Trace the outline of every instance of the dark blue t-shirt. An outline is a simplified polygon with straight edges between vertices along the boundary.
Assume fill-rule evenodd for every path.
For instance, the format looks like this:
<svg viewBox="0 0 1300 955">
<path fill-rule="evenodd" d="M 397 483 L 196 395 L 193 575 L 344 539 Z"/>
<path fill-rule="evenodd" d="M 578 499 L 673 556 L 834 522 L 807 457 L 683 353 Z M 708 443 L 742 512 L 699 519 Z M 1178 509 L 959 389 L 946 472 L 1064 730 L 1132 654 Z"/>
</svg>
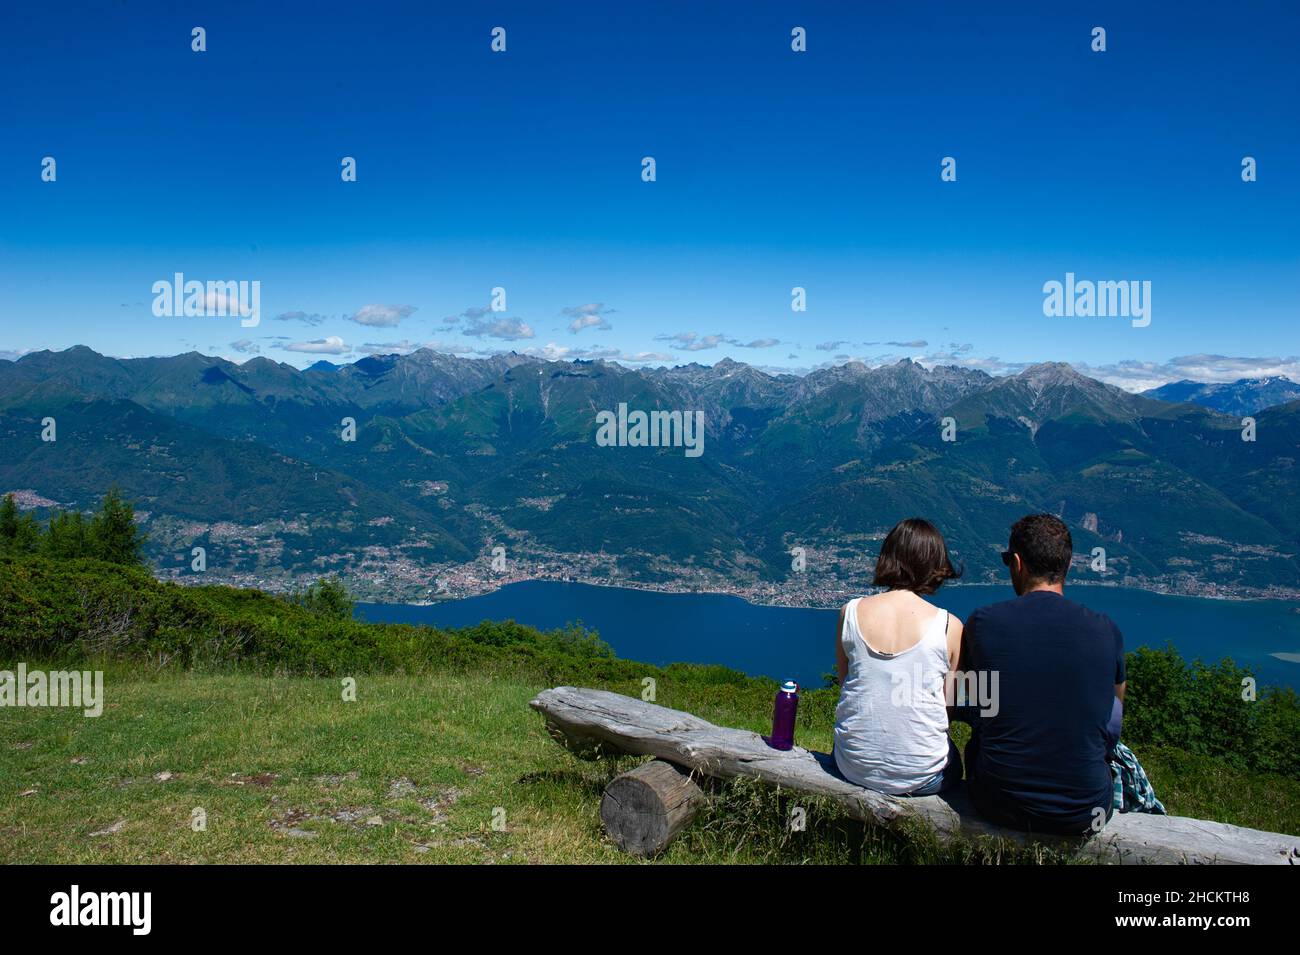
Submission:
<svg viewBox="0 0 1300 955">
<path fill-rule="evenodd" d="M 1058 832 L 1084 832 L 1093 821 L 1095 806 L 1109 814 L 1112 782 L 1106 756 L 1112 742 L 1106 728 L 1112 717 L 1115 684 L 1126 681 L 1123 640 L 1117 626 L 1108 618 L 1051 591 L 1035 591 L 1018 598 L 978 609 L 970 617 L 964 630 L 961 670 L 997 673 L 997 715 L 972 717 L 973 739 L 967 755 L 967 774 L 976 807 L 996 821 L 1024 829 Z"/>
</svg>

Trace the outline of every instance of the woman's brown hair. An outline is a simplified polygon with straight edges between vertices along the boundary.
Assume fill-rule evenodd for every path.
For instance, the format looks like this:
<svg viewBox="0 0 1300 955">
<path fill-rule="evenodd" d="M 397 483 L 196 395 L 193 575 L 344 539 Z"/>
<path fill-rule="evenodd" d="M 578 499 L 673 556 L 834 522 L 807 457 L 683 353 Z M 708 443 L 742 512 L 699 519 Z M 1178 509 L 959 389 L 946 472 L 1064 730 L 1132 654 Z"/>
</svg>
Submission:
<svg viewBox="0 0 1300 955">
<path fill-rule="evenodd" d="M 892 528 L 882 544 L 875 570 L 873 585 L 908 590 L 920 595 L 927 595 L 935 592 L 948 580 L 960 578 L 962 571 L 951 563 L 943 536 L 933 524 L 919 517 L 902 520 Z"/>
</svg>

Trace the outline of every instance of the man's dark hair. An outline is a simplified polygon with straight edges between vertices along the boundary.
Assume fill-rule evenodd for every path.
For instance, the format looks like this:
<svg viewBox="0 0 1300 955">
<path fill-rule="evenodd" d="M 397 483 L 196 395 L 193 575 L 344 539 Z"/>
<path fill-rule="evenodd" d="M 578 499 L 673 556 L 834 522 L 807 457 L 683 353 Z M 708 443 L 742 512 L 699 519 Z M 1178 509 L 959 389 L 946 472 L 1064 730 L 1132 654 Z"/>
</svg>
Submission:
<svg viewBox="0 0 1300 955">
<path fill-rule="evenodd" d="M 1063 582 L 1070 566 L 1072 555 L 1072 539 L 1068 528 L 1065 523 L 1055 516 L 1047 513 L 1026 515 L 1012 525 L 1009 543 L 1009 553 L 1018 554 L 1026 573 L 1031 580 L 1054 584 Z"/>
<path fill-rule="evenodd" d="M 943 536 L 933 524 L 920 518 L 910 518 L 900 522 L 892 528 L 882 544 L 875 570 L 873 585 L 897 589 L 905 589 L 920 595 L 933 594 L 948 580 L 959 578 L 963 572 L 951 563 Z"/>
</svg>

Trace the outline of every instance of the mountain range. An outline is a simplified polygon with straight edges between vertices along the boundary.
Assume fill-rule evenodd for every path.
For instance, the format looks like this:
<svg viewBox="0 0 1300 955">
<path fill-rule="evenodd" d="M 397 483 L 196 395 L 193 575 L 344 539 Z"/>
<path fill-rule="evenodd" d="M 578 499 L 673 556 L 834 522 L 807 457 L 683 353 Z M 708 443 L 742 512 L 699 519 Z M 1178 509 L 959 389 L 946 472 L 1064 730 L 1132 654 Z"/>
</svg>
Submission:
<svg viewBox="0 0 1300 955">
<path fill-rule="evenodd" d="M 897 519 L 918 514 L 938 523 L 973 581 L 998 578 L 1009 523 L 1026 512 L 1043 509 L 1061 515 L 1073 528 L 1077 578 L 1191 593 L 1294 594 L 1300 591 L 1300 506 L 1296 503 L 1300 400 L 1258 410 L 1251 441 L 1233 404 L 1224 412 L 1197 402 L 1126 393 L 1058 363 L 1039 364 L 1008 378 L 954 366 L 840 364 L 801 376 L 767 373 L 735 361 L 641 370 L 606 362 L 549 361 L 513 354 L 473 360 L 425 350 L 303 370 L 258 357 L 240 364 L 195 353 L 162 358 L 114 359 L 81 346 L 0 363 L 0 486 L 34 505 L 88 508 L 113 483 L 135 501 L 160 575 L 189 576 L 192 547 L 206 548 L 209 577 L 276 588 L 308 576 L 338 572 L 360 594 L 401 600 L 484 588 L 493 577 L 492 548 L 503 547 L 513 577 L 543 575 L 783 595 L 793 603 L 868 583 L 880 538 Z M 627 409 L 703 412 L 705 453 L 691 458 L 679 447 L 603 447 L 595 441 L 597 413 Z M 56 441 L 41 440 L 47 418 L 54 418 Z"/>
<path fill-rule="evenodd" d="M 1233 415 L 1252 415 L 1269 407 L 1300 400 L 1300 385 L 1282 375 L 1251 379 L 1241 379 L 1228 383 L 1205 383 L 1187 380 L 1176 381 L 1142 393 L 1147 396 L 1166 401 L 1194 403 Z"/>
</svg>

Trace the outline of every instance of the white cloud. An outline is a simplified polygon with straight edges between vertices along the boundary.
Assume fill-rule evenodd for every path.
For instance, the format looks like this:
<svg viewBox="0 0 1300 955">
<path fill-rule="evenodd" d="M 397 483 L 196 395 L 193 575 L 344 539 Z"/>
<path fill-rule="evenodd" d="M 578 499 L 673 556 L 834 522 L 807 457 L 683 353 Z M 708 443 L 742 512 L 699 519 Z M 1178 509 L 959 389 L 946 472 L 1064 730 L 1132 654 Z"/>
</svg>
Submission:
<svg viewBox="0 0 1300 955">
<path fill-rule="evenodd" d="M 1176 357 L 1164 362 L 1127 360 L 1115 363 L 1092 366 L 1084 363 L 1074 363 L 1074 367 L 1082 373 L 1129 391 L 1145 391 L 1174 381 L 1185 380 L 1213 383 L 1230 383 L 1244 378 L 1285 377 L 1293 381 L 1300 381 L 1300 357 L 1235 357 L 1211 354 L 1197 354 Z"/>
<path fill-rule="evenodd" d="M 694 332 L 680 332 L 670 335 L 664 334 L 656 336 L 655 340 L 659 341 L 674 342 L 677 348 L 687 351 L 700 351 L 715 348 L 722 344 L 734 343 L 734 341 L 721 334 L 715 334 L 702 336 Z"/>
<path fill-rule="evenodd" d="M 605 317 L 615 311 L 602 303 L 598 302 L 563 308 L 561 313 L 574 319 L 567 325 L 570 333 L 575 334 L 587 328 L 595 328 L 601 330 L 610 330 L 612 327 Z"/>
<path fill-rule="evenodd" d="M 613 347 L 585 348 L 578 348 L 560 345 L 554 342 L 550 342 L 543 346 L 531 346 L 521 350 L 521 354 L 552 361 L 601 360 L 636 364 L 673 362 L 674 358 L 671 354 L 647 351 L 631 353 Z"/>
<path fill-rule="evenodd" d="M 570 333 L 575 334 L 588 328 L 595 328 L 599 330 L 610 330 L 612 327 L 608 321 L 603 317 L 599 315 L 582 315 L 574 318 L 569 324 L 568 329 Z"/>
<path fill-rule="evenodd" d="M 301 342 L 292 342 L 278 347 L 287 351 L 314 354 L 322 354 L 341 355 L 351 353 L 352 347 L 348 345 L 338 336 L 330 336 L 326 338 Z"/>
<path fill-rule="evenodd" d="M 356 351 L 367 355 L 384 354 L 407 354 L 426 346 L 404 339 L 398 342 L 364 343 L 356 347 Z"/>
<path fill-rule="evenodd" d="M 562 309 L 563 314 L 571 316 L 612 314 L 615 310 L 611 307 L 607 307 L 603 302 L 597 302 L 573 306 Z"/>
<path fill-rule="evenodd" d="M 517 318 L 504 317 L 494 319 L 488 318 L 486 314 L 471 315 L 467 313 L 465 326 L 461 333 L 469 337 L 487 337 L 505 340 L 522 340 L 534 338 L 536 334 L 531 327 Z"/>
<path fill-rule="evenodd" d="M 363 306 L 354 314 L 350 316 L 350 320 L 359 324 L 374 327 L 394 327 L 417 310 L 416 306 L 406 305 L 367 304 Z"/>
<path fill-rule="evenodd" d="M 260 347 L 250 339 L 245 338 L 229 343 L 229 347 L 239 354 L 256 354 L 260 353 Z"/>
<path fill-rule="evenodd" d="M 327 315 L 316 313 L 306 313 L 302 311 L 288 311 L 275 316 L 275 320 L 282 321 L 297 321 L 310 326 L 318 326 L 328 319 Z"/>
<path fill-rule="evenodd" d="M 486 306 L 471 306 L 459 314 L 446 316 L 442 320 L 442 325 L 453 326 L 465 321 L 471 324 L 480 320 L 492 313 L 491 307 Z"/>
<path fill-rule="evenodd" d="M 881 345 L 909 349 L 920 349 L 928 346 L 927 340 L 918 340 L 908 341 L 863 342 L 863 345 L 869 347 Z"/>
<path fill-rule="evenodd" d="M 782 343 L 778 338 L 761 338 L 745 342 L 720 333 L 707 335 L 701 335 L 692 331 L 670 334 L 663 334 L 655 336 L 656 341 L 672 342 L 676 348 L 690 352 L 709 350 L 724 345 L 740 348 L 755 349 L 773 347 Z"/>
<path fill-rule="evenodd" d="M 213 283 L 210 282 L 204 296 L 203 305 L 204 313 L 211 315 L 238 315 L 247 316 L 251 315 L 251 303 L 242 302 L 238 295 L 228 295 L 224 292 L 211 287 Z"/>
</svg>

